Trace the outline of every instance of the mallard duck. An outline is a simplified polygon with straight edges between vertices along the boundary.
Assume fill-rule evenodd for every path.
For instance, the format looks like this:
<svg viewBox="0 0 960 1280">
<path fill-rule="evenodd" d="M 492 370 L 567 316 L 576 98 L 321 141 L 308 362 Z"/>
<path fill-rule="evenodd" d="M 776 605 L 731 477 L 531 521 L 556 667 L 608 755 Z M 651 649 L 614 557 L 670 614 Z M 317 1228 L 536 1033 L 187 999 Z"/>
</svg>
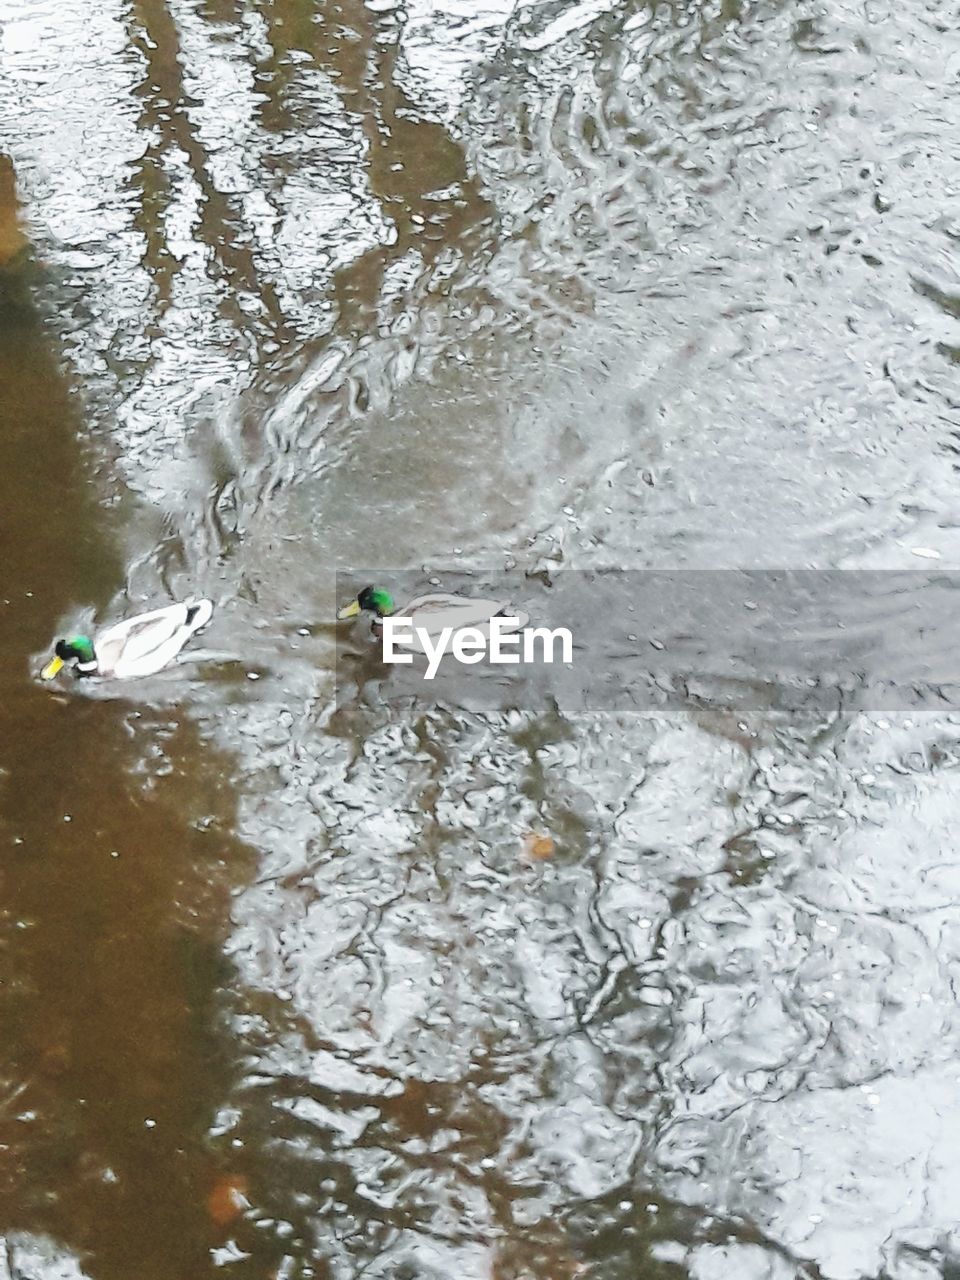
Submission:
<svg viewBox="0 0 960 1280">
<path fill-rule="evenodd" d="M 338 620 L 352 619 L 364 611 L 373 614 L 372 628 L 374 635 L 381 636 L 383 632 L 382 619 L 388 616 L 396 616 L 411 619 L 415 638 L 418 632 L 424 631 L 431 637 L 438 636 L 446 628 L 457 630 L 467 627 L 475 628 L 489 636 L 489 621 L 496 616 L 517 618 L 516 630 L 524 628 L 529 616 L 503 601 L 462 596 L 446 593 L 428 594 L 416 597 L 400 608 L 396 607 L 389 592 L 369 585 L 361 591 L 356 598 L 338 611 Z M 422 645 L 415 639 L 411 647 L 422 651 Z"/>
<path fill-rule="evenodd" d="M 73 664 L 76 675 L 82 677 L 97 676 L 123 679 L 151 675 L 161 670 L 179 653 L 191 635 L 208 623 L 214 608 L 209 600 L 202 599 L 172 605 L 128 619 L 98 634 L 93 640 L 81 634 L 56 643 L 54 656 L 41 672 L 42 680 L 51 680 L 68 664 Z"/>
</svg>

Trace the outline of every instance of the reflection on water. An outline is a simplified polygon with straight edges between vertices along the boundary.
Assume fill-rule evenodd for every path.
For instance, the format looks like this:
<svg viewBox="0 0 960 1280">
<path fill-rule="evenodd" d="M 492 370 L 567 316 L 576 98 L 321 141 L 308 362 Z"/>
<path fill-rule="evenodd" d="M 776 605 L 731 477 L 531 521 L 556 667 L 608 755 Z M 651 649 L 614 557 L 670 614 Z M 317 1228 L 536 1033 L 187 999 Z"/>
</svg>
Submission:
<svg viewBox="0 0 960 1280">
<path fill-rule="evenodd" d="M 230 834 L 233 798 L 195 733 L 176 710 L 155 713 L 132 702 L 105 702 L 51 693 L 29 678 L 27 666 L 59 626 L 58 612 L 83 592 L 92 600 L 108 601 L 123 573 L 105 520 L 93 498 L 77 441 L 78 414 L 32 309 L 11 299 L 24 283 L 7 279 L 8 297 L 0 325 L 0 449 L 4 527 L 0 764 L 3 911 L 0 915 L 3 1055 L 0 1071 L 0 1213 L 5 1224 L 48 1233 L 97 1260 L 97 1274 L 170 1276 L 204 1266 L 212 1239 L 202 1196 L 223 1157 L 207 1134 L 211 1114 L 232 1078 L 235 1054 L 219 1032 L 228 1011 L 220 991 L 230 976 L 220 948 L 231 886 L 249 873 L 243 850 Z M 31 1249 L 11 1245 L 9 1264 L 16 1274 L 31 1274 Z"/>
<path fill-rule="evenodd" d="M 955 1267 L 957 1070 L 957 714 L 950 704 L 866 708 L 752 679 L 715 686 L 676 618 L 658 637 L 677 670 L 631 715 L 604 705 L 391 699 L 361 660 L 355 698 L 335 700 L 336 627 L 334 575 L 440 577 L 517 570 L 545 597 L 559 569 L 956 567 L 957 297 L 955 14 L 946 4 L 646 4 L 566 0 L 395 5 L 391 0 L 114 0 L 96 5 L 14 4 L 1 34 L 11 103 L 5 140 L 20 181 L 23 223 L 0 170 L 3 695 L 0 699 L 3 1080 L 0 1098 L 0 1218 L 24 1275 L 55 1275 L 54 1263 L 23 1262 L 41 1235 L 78 1257 L 88 1276 L 423 1277 L 506 1280 L 935 1277 Z M 191 660 L 136 688 L 41 690 L 29 675 L 54 634 L 190 594 L 214 597 L 218 615 Z"/>
</svg>

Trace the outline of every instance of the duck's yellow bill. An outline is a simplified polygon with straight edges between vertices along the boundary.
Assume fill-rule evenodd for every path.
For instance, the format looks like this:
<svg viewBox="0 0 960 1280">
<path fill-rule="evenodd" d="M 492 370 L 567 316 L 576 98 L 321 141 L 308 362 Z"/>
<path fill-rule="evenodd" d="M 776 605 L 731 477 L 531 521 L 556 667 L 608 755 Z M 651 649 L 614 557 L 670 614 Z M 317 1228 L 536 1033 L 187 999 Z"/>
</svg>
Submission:
<svg viewBox="0 0 960 1280">
<path fill-rule="evenodd" d="M 55 656 L 51 660 L 41 671 L 41 679 L 48 680 L 53 679 L 60 671 L 64 666 L 64 661 L 59 656 Z"/>
<path fill-rule="evenodd" d="M 359 601 L 355 600 L 339 610 L 337 616 L 338 620 L 345 620 L 356 616 L 361 612 Z"/>
</svg>

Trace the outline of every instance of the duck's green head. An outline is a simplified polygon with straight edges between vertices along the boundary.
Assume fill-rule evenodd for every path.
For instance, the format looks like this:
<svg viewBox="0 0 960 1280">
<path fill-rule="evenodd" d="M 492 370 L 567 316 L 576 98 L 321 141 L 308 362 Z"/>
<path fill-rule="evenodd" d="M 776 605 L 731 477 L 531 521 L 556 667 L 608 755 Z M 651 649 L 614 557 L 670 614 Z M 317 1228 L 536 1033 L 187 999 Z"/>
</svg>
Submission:
<svg viewBox="0 0 960 1280">
<path fill-rule="evenodd" d="M 76 663 L 78 674 L 91 674 L 96 668 L 96 657 L 92 641 L 87 636 L 77 635 L 68 640 L 59 640 L 55 647 L 55 655 L 41 672 L 41 678 L 45 680 L 53 679 L 68 663 Z"/>
<path fill-rule="evenodd" d="M 378 617 L 383 617 L 393 613 L 395 606 L 392 596 L 386 591 L 369 585 L 359 593 L 356 599 L 338 611 L 338 620 L 343 620 L 357 616 L 362 611 L 372 612 Z"/>
</svg>

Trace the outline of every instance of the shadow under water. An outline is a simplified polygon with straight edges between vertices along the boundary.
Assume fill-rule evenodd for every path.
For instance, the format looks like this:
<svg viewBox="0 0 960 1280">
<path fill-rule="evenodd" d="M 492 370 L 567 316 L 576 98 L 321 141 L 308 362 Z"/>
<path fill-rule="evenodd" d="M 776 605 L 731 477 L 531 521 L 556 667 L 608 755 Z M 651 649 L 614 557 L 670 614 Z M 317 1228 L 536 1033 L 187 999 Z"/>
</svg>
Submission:
<svg viewBox="0 0 960 1280">
<path fill-rule="evenodd" d="M 49 645 L 64 611 L 79 598 L 103 602 L 123 579 L 88 482 L 73 401 L 41 319 L 27 302 L 22 279 L 7 277 L 0 288 L 0 507 L 3 541 L 0 605 L 0 845 L 0 1203 L 0 1229 L 48 1232 L 89 1260 L 96 1276 L 162 1278 L 204 1274 L 217 1233 L 206 1203 L 223 1161 L 206 1139 L 213 1113 L 231 1078 L 233 1048 L 221 1031 L 231 973 L 219 945 L 232 885 L 250 868 L 242 845 L 231 835 L 232 799 L 223 779 L 229 767 L 173 708 L 154 709 L 39 686 L 36 655 Z"/>
</svg>

